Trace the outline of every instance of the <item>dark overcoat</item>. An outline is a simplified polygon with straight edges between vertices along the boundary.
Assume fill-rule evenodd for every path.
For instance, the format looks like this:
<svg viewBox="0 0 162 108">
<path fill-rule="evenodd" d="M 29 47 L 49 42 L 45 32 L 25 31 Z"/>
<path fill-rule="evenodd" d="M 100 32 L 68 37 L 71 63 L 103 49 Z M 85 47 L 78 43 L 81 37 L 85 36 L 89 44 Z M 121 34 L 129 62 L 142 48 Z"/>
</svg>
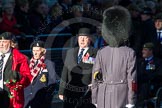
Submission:
<svg viewBox="0 0 162 108">
<path fill-rule="evenodd" d="M 153 58 L 148 61 L 148 62 L 143 59 L 138 59 L 137 65 L 138 85 L 138 104 L 140 105 L 144 104 L 144 100 L 147 100 L 157 95 L 156 94 L 156 93 L 158 89 L 162 86 L 162 78 L 161 80 L 162 74 L 162 63 L 161 59 L 153 57 Z M 146 68 L 147 65 L 147 70 Z"/>
<path fill-rule="evenodd" d="M 50 102 L 52 98 L 52 94 L 54 90 L 54 88 L 53 87 L 56 80 L 55 64 L 51 61 L 47 59 L 45 59 L 46 68 L 48 68 L 43 70 L 42 70 L 29 86 L 25 88 L 24 92 L 25 94 L 25 106 L 23 107 L 27 108 L 30 104 L 31 108 L 48 108 L 51 107 L 47 105 L 50 105 Z M 45 75 L 45 80 L 47 81 L 43 82 L 40 79 Z"/>
<path fill-rule="evenodd" d="M 88 88 L 88 85 L 91 84 L 91 80 L 92 68 L 93 64 L 87 63 L 82 62 L 82 60 L 78 65 L 77 60 L 79 49 L 79 47 L 75 47 L 77 48 L 73 48 L 67 51 L 66 58 L 65 57 L 64 67 L 62 73 L 60 85 L 59 90 L 59 95 L 63 95 L 64 97 L 64 108 L 74 108 L 79 101 L 80 97 L 82 97 Z M 95 58 L 97 51 L 97 50 L 91 47 L 89 47 L 89 48 L 85 55 L 88 54 L 89 54 L 89 57 Z M 83 100 L 81 104 L 87 104 L 91 102 L 91 93 L 89 92 L 85 98 Z M 84 106 L 83 108 L 85 108 Z"/>
</svg>

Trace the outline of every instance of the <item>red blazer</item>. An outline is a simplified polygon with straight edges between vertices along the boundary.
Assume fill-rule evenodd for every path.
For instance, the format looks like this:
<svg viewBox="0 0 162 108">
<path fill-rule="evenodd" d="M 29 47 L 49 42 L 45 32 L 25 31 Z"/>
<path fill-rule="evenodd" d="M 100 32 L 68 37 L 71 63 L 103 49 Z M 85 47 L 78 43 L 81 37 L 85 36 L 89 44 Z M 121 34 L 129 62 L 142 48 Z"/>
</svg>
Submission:
<svg viewBox="0 0 162 108">
<path fill-rule="evenodd" d="M 12 98 L 10 98 L 10 108 L 23 108 L 24 104 L 24 88 L 28 86 L 31 82 L 32 77 L 30 73 L 27 57 L 21 53 L 16 49 L 13 49 L 12 52 L 13 56 L 13 60 L 12 69 L 13 71 L 20 72 L 21 77 L 20 81 L 17 81 L 16 84 L 9 87 L 10 91 L 10 93 L 12 92 L 14 97 Z M 16 90 L 13 88 L 18 87 L 18 89 Z"/>
</svg>

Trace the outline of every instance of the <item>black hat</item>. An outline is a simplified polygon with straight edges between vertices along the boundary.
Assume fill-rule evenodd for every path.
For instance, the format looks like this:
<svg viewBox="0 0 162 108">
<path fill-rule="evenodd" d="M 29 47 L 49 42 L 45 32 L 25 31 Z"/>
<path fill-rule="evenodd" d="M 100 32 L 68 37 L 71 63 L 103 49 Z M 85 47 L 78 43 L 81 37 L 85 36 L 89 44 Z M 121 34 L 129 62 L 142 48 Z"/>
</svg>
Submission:
<svg viewBox="0 0 162 108">
<path fill-rule="evenodd" d="M 152 9 L 148 7 L 144 7 L 142 10 L 141 14 L 152 15 Z"/>
<path fill-rule="evenodd" d="M 80 28 L 78 34 L 79 37 L 80 35 L 83 36 L 91 36 L 91 33 L 89 28 Z"/>
<path fill-rule="evenodd" d="M 143 48 L 154 49 L 154 44 L 150 42 L 149 43 L 145 43 L 143 46 Z"/>
<path fill-rule="evenodd" d="M 45 48 L 44 42 L 39 40 L 38 41 L 34 41 L 31 45 L 31 48 L 36 47 L 40 47 Z"/>
<path fill-rule="evenodd" d="M 1 34 L 0 35 L 0 40 L 12 40 L 12 34 L 9 32 L 5 32 Z"/>
</svg>

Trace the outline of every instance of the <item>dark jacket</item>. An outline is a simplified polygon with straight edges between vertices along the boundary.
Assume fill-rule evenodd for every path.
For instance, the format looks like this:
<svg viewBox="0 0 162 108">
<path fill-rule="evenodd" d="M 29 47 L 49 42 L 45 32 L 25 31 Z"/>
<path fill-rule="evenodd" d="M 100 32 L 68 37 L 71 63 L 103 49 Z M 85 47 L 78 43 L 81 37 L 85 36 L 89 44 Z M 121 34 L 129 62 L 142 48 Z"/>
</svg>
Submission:
<svg viewBox="0 0 162 108">
<path fill-rule="evenodd" d="M 139 58 L 137 67 L 138 71 L 137 70 L 138 74 L 138 100 L 141 101 L 145 99 L 148 99 L 155 96 L 157 91 L 161 85 L 162 81 L 161 79 L 162 75 L 162 63 L 161 65 L 162 61 L 160 59 L 153 57 L 151 60 L 147 61 L 143 60 L 145 59 L 140 59 Z M 146 68 L 147 65 L 147 70 Z"/>
<path fill-rule="evenodd" d="M 25 93 L 25 106 L 23 107 L 29 106 L 30 104 L 31 108 L 48 108 L 50 107 L 45 105 L 50 105 L 50 100 L 51 102 L 52 97 L 50 97 L 53 91 L 54 91 L 53 86 L 54 82 L 55 84 L 56 78 L 55 66 L 54 63 L 51 61 L 46 59 L 45 62 L 47 69 L 45 69 L 39 74 L 38 75 L 33 81 L 32 84 L 30 84 L 27 88 L 26 87 L 24 91 Z M 44 82 L 43 83 L 40 79 L 45 75 L 46 81 Z"/>
<path fill-rule="evenodd" d="M 79 48 L 77 47 L 75 48 L 73 48 L 67 51 L 66 60 L 65 58 L 64 67 L 62 73 L 60 85 L 59 92 L 60 95 L 64 95 L 65 102 L 65 106 L 63 107 L 71 108 L 75 107 L 76 103 L 78 102 L 80 97 L 82 97 L 84 93 L 85 93 L 87 89 L 89 84 L 91 84 L 91 78 L 92 68 L 93 64 L 85 63 L 84 63 L 81 61 L 78 65 L 77 63 L 77 59 Z M 91 57 L 95 58 L 97 51 L 97 50 L 91 47 L 90 47 L 86 53 L 85 56 L 88 52 L 89 53 L 89 57 Z M 91 100 L 90 95 L 91 97 L 90 93 L 89 93 L 86 98 L 87 102 Z M 68 106 L 70 104 L 73 106 Z M 75 99 L 75 103 L 74 101 Z"/>
<path fill-rule="evenodd" d="M 154 25 L 154 23 L 152 19 L 148 19 L 148 20 L 142 22 L 142 36 L 141 34 L 142 38 L 142 45 L 148 42 L 150 42 L 154 43 L 155 46 L 156 44 L 156 40 L 157 34 L 156 33 L 156 29 Z"/>
<path fill-rule="evenodd" d="M 34 31 L 36 34 L 39 34 L 43 32 L 41 31 L 44 26 L 43 27 L 45 20 L 42 15 L 34 11 L 35 12 L 31 12 L 29 15 L 29 19 L 31 26 L 31 27 Z"/>
<path fill-rule="evenodd" d="M 24 33 L 28 35 L 34 34 L 34 30 L 32 30 L 31 25 L 29 20 L 29 16 L 28 13 L 26 13 L 20 10 L 16 10 L 18 11 L 15 13 L 16 20 L 17 18 L 17 24 L 21 27 L 18 27 L 19 30 Z"/>
</svg>

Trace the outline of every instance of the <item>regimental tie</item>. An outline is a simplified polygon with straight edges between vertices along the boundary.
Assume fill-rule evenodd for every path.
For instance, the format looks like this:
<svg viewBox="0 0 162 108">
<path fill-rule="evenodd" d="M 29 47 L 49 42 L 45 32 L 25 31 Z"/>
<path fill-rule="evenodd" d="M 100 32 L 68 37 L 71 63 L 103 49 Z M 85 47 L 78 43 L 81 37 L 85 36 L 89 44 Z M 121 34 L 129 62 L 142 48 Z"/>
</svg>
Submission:
<svg viewBox="0 0 162 108">
<path fill-rule="evenodd" d="M 81 49 L 81 50 L 78 56 L 78 62 L 79 64 L 82 59 L 83 54 L 84 50 L 85 49 Z"/>
<path fill-rule="evenodd" d="M 162 43 L 162 41 L 161 32 L 158 32 L 158 39 L 160 43 L 161 45 Z"/>
<path fill-rule="evenodd" d="M 1 55 L 0 64 L 0 81 L 2 78 L 2 72 L 4 59 L 5 55 L 3 54 Z"/>
</svg>

